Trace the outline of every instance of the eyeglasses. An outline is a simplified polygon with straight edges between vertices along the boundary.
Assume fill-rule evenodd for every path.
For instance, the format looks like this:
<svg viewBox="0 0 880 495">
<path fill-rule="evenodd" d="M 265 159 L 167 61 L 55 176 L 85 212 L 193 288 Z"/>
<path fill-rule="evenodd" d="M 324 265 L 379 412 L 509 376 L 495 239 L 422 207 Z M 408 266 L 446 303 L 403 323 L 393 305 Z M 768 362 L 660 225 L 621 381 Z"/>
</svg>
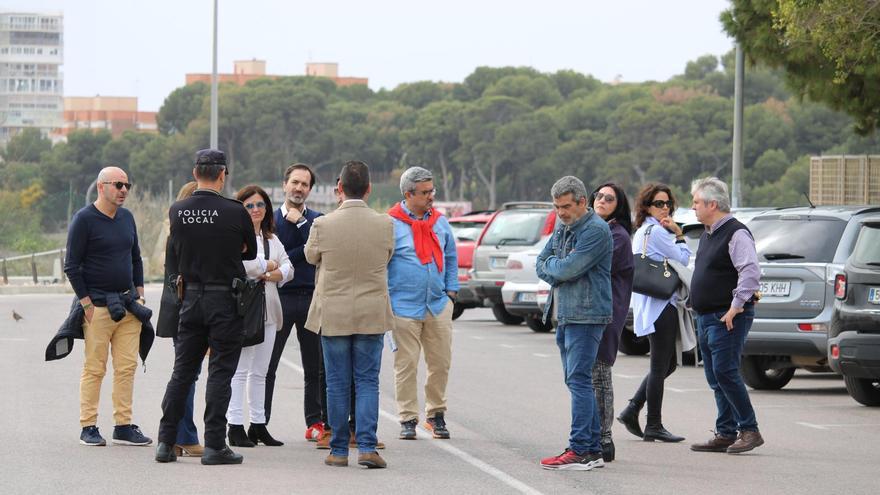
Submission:
<svg viewBox="0 0 880 495">
<path fill-rule="evenodd" d="M 655 200 L 655 201 L 649 203 L 649 205 L 659 209 L 662 209 L 664 205 L 669 209 L 672 209 L 675 203 L 671 200 L 663 201 L 659 200 Z"/>
<path fill-rule="evenodd" d="M 614 195 L 610 194 L 605 194 L 598 192 L 593 195 L 595 196 L 594 197 L 595 201 L 604 201 L 609 203 L 613 202 L 617 199 Z"/>
<path fill-rule="evenodd" d="M 429 190 L 419 191 L 417 190 L 412 192 L 413 195 L 419 195 L 426 196 L 433 195 L 438 191 L 436 190 L 438 189 L 434 188 Z"/>
<path fill-rule="evenodd" d="M 133 184 L 125 182 L 117 181 L 105 181 L 100 183 L 107 185 L 110 184 L 114 185 L 117 190 L 121 190 L 124 186 L 127 190 L 131 190 Z"/>
<path fill-rule="evenodd" d="M 266 203 L 262 201 L 258 201 L 260 202 L 252 203 L 248 203 L 244 205 L 248 210 L 250 210 L 254 209 L 254 208 L 265 209 L 266 205 Z"/>
</svg>

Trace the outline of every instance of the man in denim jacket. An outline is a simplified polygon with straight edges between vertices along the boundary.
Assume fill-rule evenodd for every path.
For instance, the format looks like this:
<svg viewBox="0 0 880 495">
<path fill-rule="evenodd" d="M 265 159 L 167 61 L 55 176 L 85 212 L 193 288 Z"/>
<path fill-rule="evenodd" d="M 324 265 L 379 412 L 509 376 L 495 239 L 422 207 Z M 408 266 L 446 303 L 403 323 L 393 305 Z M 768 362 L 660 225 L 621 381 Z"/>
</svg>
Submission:
<svg viewBox="0 0 880 495">
<path fill-rule="evenodd" d="M 558 180 L 551 189 L 554 207 L 560 222 L 535 263 L 537 275 L 553 287 L 544 314 L 544 319 L 553 318 L 558 321 L 556 340 L 561 353 L 565 382 L 570 392 L 572 416 L 569 446 L 562 454 L 544 459 L 540 463 L 544 469 L 588 470 L 604 466 L 600 441 L 600 421 L 592 384 L 592 370 L 605 326 L 612 319 L 610 271 L 613 245 L 610 230 L 606 222 L 587 206 L 586 189 L 582 181 L 570 175 Z"/>
</svg>

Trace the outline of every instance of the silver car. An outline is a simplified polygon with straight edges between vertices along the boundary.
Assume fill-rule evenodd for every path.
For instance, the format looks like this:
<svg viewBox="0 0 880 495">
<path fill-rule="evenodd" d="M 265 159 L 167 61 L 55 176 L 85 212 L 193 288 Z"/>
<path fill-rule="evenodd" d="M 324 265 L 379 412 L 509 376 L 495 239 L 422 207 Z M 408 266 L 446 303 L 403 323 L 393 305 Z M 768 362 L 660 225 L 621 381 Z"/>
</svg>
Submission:
<svg viewBox="0 0 880 495">
<path fill-rule="evenodd" d="M 507 260 L 505 282 L 502 288 L 502 297 L 505 309 L 510 314 L 523 317 L 529 328 L 536 332 L 548 332 L 552 330 L 552 324 L 542 322 L 543 310 L 538 304 L 538 292 L 539 282 L 543 282 L 537 277 L 536 268 L 536 260 L 550 237 L 545 237 L 535 246 L 525 251 L 510 254 Z"/>
</svg>

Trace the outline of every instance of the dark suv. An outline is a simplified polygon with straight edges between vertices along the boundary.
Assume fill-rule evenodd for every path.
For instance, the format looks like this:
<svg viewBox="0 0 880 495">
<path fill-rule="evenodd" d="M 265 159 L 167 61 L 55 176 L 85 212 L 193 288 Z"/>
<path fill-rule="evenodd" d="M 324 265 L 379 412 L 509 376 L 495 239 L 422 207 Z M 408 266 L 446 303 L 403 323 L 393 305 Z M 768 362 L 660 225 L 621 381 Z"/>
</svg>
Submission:
<svg viewBox="0 0 880 495">
<path fill-rule="evenodd" d="M 833 370 L 843 375 L 847 391 L 859 403 L 869 406 L 880 406 L 880 217 L 872 217 L 865 220 L 853 252 L 846 264 L 843 273 L 836 276 L 835 285 L 835 300 L 828 342 L 829 364 Z"/>
<path fill-rule="evenodd" d="M 748 225 L 755 239 L 761 271 L 760 291 L 762 298 L 756 306 L 755 319 L 745 344 L 741 370 L 745 382 L 754 389 L 778 389 L 784 387 L 791 379 L 797 367 L 812 371 L 830 371 L 827 358 L 827 340 L 834 299 L 834 282 L 853 250 L 858 234 L 865 219 L 880 211 L 880 207 L 856 206 L 791 207 L 769 211 L 752 218 Z"/>
</svg>

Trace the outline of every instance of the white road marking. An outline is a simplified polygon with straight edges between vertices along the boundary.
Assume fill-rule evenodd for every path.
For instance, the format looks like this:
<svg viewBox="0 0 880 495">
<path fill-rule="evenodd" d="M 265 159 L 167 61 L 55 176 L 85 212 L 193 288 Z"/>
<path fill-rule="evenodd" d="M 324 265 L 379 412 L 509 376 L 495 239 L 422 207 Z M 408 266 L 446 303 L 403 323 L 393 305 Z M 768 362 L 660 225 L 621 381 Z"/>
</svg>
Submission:
<svg viewBox="0 0 880 495">
<path fill-rule="evenodd" d="M 804 422 L 796 422 L 796 424 L 810 428 L 822 430 L 828 430 L 829 428 L 825 426 Z"/>
<path fill-rule="evenodd" d="M 26 342 L 29 340 L 25 338 L 7 337 L 2 337 L 4 338 L 0 338 L 0 341 L 19 342 Z"/>
<path fill-rule="evenodd" d="M 500 344 L 499 343 L 500 347 L 511 349 L 513 349 L 525 347 L 525 345 L 517 344 Z"/>
<path fill-rule="evenodd" d="M 624 374 L 614 373 L 613 376 L 625 379 L 632 379 L 643 378 L 643 376 L 626 375 Z"/>
<path fill-rule="evenodd" d="M 666 386 L 664 390 L 667 390 L 678 393 L 701 392 L 712 390 L 708 388 L 708 387 L 704 389 L 705 388 L 682 389 L 673 387 Z"/>
<path fill-rule="evenodd" d="M 534 356 L 542 358 L 548 358 L 554 356 L 550 354 L 537 353 L 533 353 L 533 357 Z"/>
<path fill-rule="evenodd" d="M 472 336 L 469 338 L 476 340 L 485 340 L 485 337 L 479 336 Z"/>
<path fill-rule="evenodd" d="M 807 427 L 822 430 L 828 430 L 832 428 L 865 427 L 875 427 L 880 426 L 880 423 L 868 424 L 815 424 L 804 422 L 796 422 L 796 424 Z"/>
<path fill-rule="evenodd" d="M 542 493 L 508 474 L 454 446 L 444 441 L 432 441 L 429 445 L 439 448 L 482 471 L 521 493 L 532 495 L 542 495 Z M 392 422 L 396 425 L 399 424 L 397 416 L 380 408 L 379 413 L 382 417 Z M 302 374 L 304 371 L 302 367 L 281 356 L 280 362 Z M 432 439 L 431 435 L 420 426 L 416 434 L 423 439 Z"/>
</svg>

